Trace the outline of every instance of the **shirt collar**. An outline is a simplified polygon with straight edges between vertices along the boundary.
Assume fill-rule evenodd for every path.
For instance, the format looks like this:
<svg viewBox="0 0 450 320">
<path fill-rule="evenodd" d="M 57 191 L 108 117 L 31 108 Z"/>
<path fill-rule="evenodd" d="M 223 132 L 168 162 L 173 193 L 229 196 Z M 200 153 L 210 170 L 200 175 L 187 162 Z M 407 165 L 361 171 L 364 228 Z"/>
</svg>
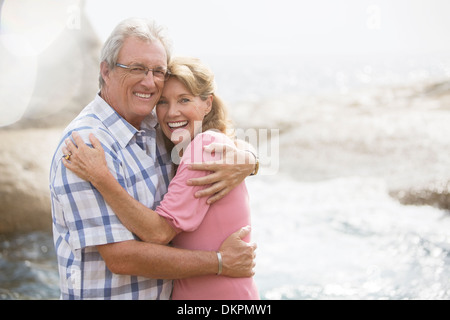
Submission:
<svg viewBox="0 0 450 320">
<path fill-rule="evenodd" d="M 95 112 L 104 125 L 105 125 L 114 136 L 123 148 L 127 146 L 135 134 L 139 131 L 133 126 L 129 123 L 112 108 L 100 95 L 100 93 L 98 93 L 95 98 L 95 103 L 94 108 Z M 146 117 L 143 121 L 141 125 L 141 130 L 150 131 L 154 130 L 158 124 L 156 114 L 153 110 L 152 113 Z"/>
</svg>

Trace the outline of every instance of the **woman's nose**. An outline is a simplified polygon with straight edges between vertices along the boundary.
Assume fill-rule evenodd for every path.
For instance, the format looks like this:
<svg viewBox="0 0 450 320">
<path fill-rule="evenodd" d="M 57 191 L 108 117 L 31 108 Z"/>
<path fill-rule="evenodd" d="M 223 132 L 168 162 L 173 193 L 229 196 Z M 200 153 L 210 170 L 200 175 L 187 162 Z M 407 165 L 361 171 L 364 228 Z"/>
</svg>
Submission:
<svg viewBox="0 0 450 320">
<path fill-rule="evenodd" d="M 176 105 L 171 103 L 172 104 L 169 104 L 168 112 L 167 113 L 169 117 L 173 118 L 180 115 L 180 113 L 179 109 Z"/>
</svg>

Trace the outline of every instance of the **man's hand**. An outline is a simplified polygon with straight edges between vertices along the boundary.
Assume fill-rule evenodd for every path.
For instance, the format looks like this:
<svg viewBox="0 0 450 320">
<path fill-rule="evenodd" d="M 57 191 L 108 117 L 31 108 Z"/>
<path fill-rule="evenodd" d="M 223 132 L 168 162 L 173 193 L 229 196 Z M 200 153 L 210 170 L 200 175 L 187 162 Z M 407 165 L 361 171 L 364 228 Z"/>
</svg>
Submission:
<svg viewBox="0 0 450 320">
<path fill-rule="evenodd" d="M 193 186 L 212 185 L 195 193 L 195 197 L 199 198 L 201 197 L 210 196 L 206 203 L 211 204 L 221 199 L 255 170 L 256 159 L 252 153 L 240 149 L 234 146 L 218 143 L 212 143 L 204 149 L 207 152 L 213 152 L 222 154 L 221 160 L 217 161 L 194 164 L 189 164 L 188 169 L 195 170 L 211 171 L 214 172 L 204 177 L 187 180 L 187 184 Z"/>
<path fill-rule="evenodd" d="M 255 243 L 248 243 L 243 240 L 249 234 L 251 230 L 250 226 L 247 226 L 230 235 L 222 244 L 219 250 L 222 256 L 223 264 L 222 275 L 230 277 L 250 277 L 254 275 L 255 259 L 256 255 L 255 251 L 257 247 Z"/>
</svg>

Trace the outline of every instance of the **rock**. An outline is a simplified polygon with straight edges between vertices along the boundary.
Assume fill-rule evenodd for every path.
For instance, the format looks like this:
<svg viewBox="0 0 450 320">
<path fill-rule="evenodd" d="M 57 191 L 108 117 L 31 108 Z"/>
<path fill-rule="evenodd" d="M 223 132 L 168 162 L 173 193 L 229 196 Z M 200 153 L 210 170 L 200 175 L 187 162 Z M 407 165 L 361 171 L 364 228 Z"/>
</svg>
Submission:
<svg viewBox="0 0 450 320">
<path fill-rule="evenodd" d="M 0 233 L 23 232 L 38 230 L 49 230 L 51 226 L 51 209 L 48 177 L 51 160 L 63 128 L 53 129 L 0 130 Z"/>
<path fill-rule="evenodd" d="M 10 34 L 2 34 L 0 44 L 0 65 L 3 71 L 0 77 L 0 82 L 3 91 L 0 95 L 0 107 L 2 112 L 13 113 L 15 109 L 25 109 L 19 121 L 11 124 L 2 119 L 0 126 L 5 121 L 9 129 L 17 129 L 35 127 L 65 126 L 91 101 L 98 90 L 99 56 L 100 56 L 101 43 L 87 17 L 84 12 L 84 1 L 74 8 L 73 1 L 64 0 L 63 5 L 60 4 L 59 10 L 54 9 L 55 18 L 61 19 L 60 15 L 69 20 L 70 16 L 67 12 L 75 12 L 79 21 L 74 24 L 64 23 L 56 25 L 62 30 L 54 36 L 49 44 L 34 55 L 26 52 L 21 53 L 18 42 L 22 41 L 25 43 L 30 40 L 29 32 L 20 29 Z M 4 5 L 3 11 L 8 8 Z M 30 26 L 22 26 L 23 29 Z M 46 38 L 42 35 L 42 41 Z M 6 10 L 4 14 L 9 14 Z"/>
<path fill-rule="evenodd" d="M 417 188 L 411 188 L 407 190 L 395 191 L 391 191 L 390 195 L 399 200 L 401 204 L 408 205 L 428 205 L 436 207 L 440 209 L 446 210 L 450 212 L 450 181 L 442 181 L 438 182 L 434 182 L 424 187 Z"/>
<path fill-rule="evenodd" d="M 58 2 L 57 9 L 51 8 L 54 13 L 75 19 L 72 24 L 62 24 L 61 30 L 48 45 L 34 55 L 27 55 L 11 49 L 11 44 L 0 40 L 0 68 L 3 72 L 0 76 L 0 106 L 1 112 L 0 127 L 0 233 L 25 232 L 51 228 L 51 208 L 48 176 L 52 157 L 64 127 L 93 99 L 98 89 L 99 55 L 101 44 L 83 10 L 84 1 L 75 6 L 73 1 Z M 10 3 L 0 0 L 0 9 L 3 17 L 8 14 L 8 4 L 17 5 L 16 12 L 26 25 L 26 20 L 19 9 L 26 1 Z M 17 114 L 16 108 L 25 108 L 19 121 L 6 125 L 5 116 Z M 3 32 L 1 40 L 8 40 Z"/>
</svg>

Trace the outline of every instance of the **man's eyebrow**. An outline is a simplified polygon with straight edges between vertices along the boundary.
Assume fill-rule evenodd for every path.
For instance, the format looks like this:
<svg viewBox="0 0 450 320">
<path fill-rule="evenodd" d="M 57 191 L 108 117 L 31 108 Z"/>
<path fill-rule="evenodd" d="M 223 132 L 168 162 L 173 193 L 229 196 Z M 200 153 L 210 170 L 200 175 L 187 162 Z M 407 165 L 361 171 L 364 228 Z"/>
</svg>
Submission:
<svg viewBox="0 0 450 320">
<path fill-rule="evenodd" d="M 145 64 L 135 61 L 132 61 L 127 64 L 131 66 L 133 65 L 134 66 L 138 66 L 136 65 L 141 66 L 145 66 Z"/>
</svg>

